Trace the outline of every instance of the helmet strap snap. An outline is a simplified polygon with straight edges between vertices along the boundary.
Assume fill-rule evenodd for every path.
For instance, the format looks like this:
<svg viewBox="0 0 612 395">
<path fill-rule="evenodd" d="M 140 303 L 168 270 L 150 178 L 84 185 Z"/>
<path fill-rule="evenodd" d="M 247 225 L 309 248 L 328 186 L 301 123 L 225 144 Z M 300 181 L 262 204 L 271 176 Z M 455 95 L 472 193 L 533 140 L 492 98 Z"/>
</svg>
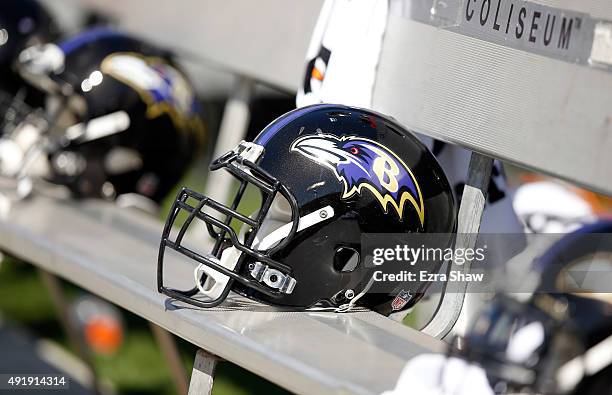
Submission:
<svg viewBox="0 0 612 395">
<path fill-rule="evenodd" d="M 366 285 L 361 292 L 352 298 L 348 303 L 344 304 L 343 304 L 336 309 L 335 312 L 340 313 L 344 313 L 349 312 L 355 308 L 355 305 L 358 300 L 366 294 L 372 286 L 374 282 L 374 276 L 372 276 Z"/>
<path fill-rule="evenodd" d="M 291 294 L 297 283 L 295 279 L 288 275 L 283 274 L 281 271 L 274 269 L 260 262 L 256 262 L 250 272 L 251 276 L 260 282 L 271 288 L 275 289 L 286 294 Z"/>
</svg>

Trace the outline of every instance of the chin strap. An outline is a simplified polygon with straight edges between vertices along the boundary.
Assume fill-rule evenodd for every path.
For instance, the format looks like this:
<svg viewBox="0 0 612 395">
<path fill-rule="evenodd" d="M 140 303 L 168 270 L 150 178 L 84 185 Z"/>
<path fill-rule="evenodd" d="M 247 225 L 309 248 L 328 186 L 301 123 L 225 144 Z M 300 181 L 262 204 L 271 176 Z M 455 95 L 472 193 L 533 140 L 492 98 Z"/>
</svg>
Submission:
<svg viewBox="0 0 612 395">
<path fill-rule="evenodd" d="M 344 313 L 352 311 L 355 307 L 356 302 L 367 293 L 372 286 L 374 282 L 374 276 L 372 276 L 369 281 L 359 294 L 358 294 L 347 303 L 340 306 L 334 310 L 335 312 L 340 313 Z"/>
</svg>

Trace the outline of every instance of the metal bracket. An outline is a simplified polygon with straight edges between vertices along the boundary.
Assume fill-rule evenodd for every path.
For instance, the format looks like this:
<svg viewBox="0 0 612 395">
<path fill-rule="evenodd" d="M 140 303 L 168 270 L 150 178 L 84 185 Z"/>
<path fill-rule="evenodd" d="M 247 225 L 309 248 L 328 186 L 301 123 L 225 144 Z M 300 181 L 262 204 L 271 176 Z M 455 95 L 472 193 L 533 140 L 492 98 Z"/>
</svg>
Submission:
<svg viewBox="0 0 612 395">
<path fill-rule="evenodd" d="M 296 284 L 296 280 L 288 275 L 283 274 L 281 271 L 274 269 L 260 262 L 256 262 L 250 273 L 252 277 L 268 286 L 286 294 L 291 294 Z"/>
<path fill-rule="evenodd" d="M 189 387 L 188 395 L 210 395 L 212 392 L 213 383 L 216 366 L 219 360 L 215 355 L 209 353 L 202 349 L 199 349 L 196 354 Z"/>
<path fill-rule="evenodd" d="M 471 248 L 475 246 L 486 202 L 487 190 L 489 185 L 493 164 L 493 159 L 477 153 L 473 152 L 471 156 L 468 173 L 468 180 L 463 191 L 458 217 L 458 227 L 455 248 Z M 445 338 L 454 327 L 461 313 L 463 306 L 467 289 L 467 282 L 451 282 L 446 285 L 437 309 L 429 323 L 421 331 L 439 339 Z M 450 263 L 449 270 L 458 271 L 468 274 L 471 262 L 467 260 L 463 265 L 459 265 L 454 262 Z"/>
</svg>

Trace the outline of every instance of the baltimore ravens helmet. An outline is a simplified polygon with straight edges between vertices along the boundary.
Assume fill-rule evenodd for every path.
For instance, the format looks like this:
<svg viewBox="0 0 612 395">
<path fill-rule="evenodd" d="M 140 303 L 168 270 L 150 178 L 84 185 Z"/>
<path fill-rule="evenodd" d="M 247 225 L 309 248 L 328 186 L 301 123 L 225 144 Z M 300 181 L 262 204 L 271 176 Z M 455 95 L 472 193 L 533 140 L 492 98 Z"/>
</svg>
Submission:
<svg viewBox="0 0 612 395">
<path fill-rule="evenodd" d="M 4 90 L 15 91 L 22 85 L 18 75 L 14 70 L 14 65 L 21 51 L 30 46 L 50 42 L 56 39 L 59 31 L 48 12 L 36 0 L 3 0 L 2 5 L 2 12 L 0 12 L 0 69 L 2 73 L 0 84 Z"/>
<path fill-rule="evenodd" d="M 144 197 L 153 202 L 159 202 L 178 181 L 203 142 L 204 128 L 197 99 L 192 85 L 167 52 L 112 29 L 94 28 L 59 43 L 31 47 L 23 51 L 19 58 L 19 72 L 28 82 L 46 95 L 46 103 L 42 116 L 33 115 L 0 142 L 0 171 L 8 176 L 23 172 L 25 167 L 53 182 L 68 186 L 76 197 L 100 197 L 110 199 L 129 196 Z M 37 151 L 46 159 L 42 165 L 31 158 Z"/>
<path fill-rule="evenodd" d="M 11 130 L 15 123 L 19 122 L 31 111 L 31 107 L 42 104 L 43 94 L 27 88 L 15 68 L 15 64 L 21 51 L 30 46 L 53 41 L 58 38 L 59 30 L 44 7 L 34 0 L 5 0 L 1 2 L 0 21 L 0 75 L 0 135 L 6 130 Z"/>
<path fill-rule="evenodd" d="M 224 170 L 236 178 L 240 185 L 231 205 L 227 206 L 187 188 L 179 193 L 168 217 L 161 240 L 158 263 L 158 289 L 162 293 L 200 307 L 211 307 L 221 304 L 231 290 L 259 302 L 297 309 L 316 307 L 345 310 L 354 306 L 369 308 L 386 315 L 408 309 L 420 299 L 428 286 L 427 282 L 401 282 L 382 292 L 368 292 L 372 287 L 372 271 L 361 252 L 361 238 L 363 233 L 391 233 L 426 232 L 447 233 L 451 244 L 456 226 L 456 214 L 453 194 L 444 173 L 431 153 L 413 134 L 389 118 L 372 111 L 339 105 L 320 104 L 294 110 L 273 121 L 251 142 L 242 142 L 233 150 L 213 161 L 210 167 L 213 171 Z M 181 290 L 168 286 L 164 272 L 167 250 L 173 250 L 195 261 L 193 289 Z M 208 254 L 184 244 L 186 232 L 193 224 L 204 225 L 215 242 Z M 237 209 L 249 184 L 261 192 L 261 204 L 253 212 L 241 212 Z M 399 294 L 408 303 L 392 304 Z M 178 231 L 173 225 L 183 222 Z"/>
<path fill-rule="evenodd" d="M 609 277 L 612 272 L 612 220 L 588 225 L 563 237 L 534 263 L 533 271 L 537 277 L 537 284 L 530 294 L 498 294 L 477 319 L 465 338 L 464 345 L 460 350 L 452 349 L 451 354 L 461 356 L 482 366 L 486 372 L 492 388 L 498 393 L 577 394 L 612 394 L 612 295 L 610 288 Z M 607 282 L 607 286 L 598 282 L 597 278 Z"/>
</svg>

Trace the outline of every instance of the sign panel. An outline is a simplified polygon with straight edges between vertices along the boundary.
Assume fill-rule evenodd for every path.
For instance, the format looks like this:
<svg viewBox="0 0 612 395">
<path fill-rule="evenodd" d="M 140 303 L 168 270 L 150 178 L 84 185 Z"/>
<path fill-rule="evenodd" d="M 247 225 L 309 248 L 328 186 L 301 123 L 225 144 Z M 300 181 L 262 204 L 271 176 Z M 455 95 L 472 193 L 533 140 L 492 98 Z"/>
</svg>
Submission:
<svg viewBox="0 0 612 395">
<path fill-rule="evenodd" d="M 612 65 L 612 25 L 604 20 L 592 17 L 588 13 L 540 4 L 532 1 L 514 0 L 419 0 L 412 2 L 405 1 L 401 13 L 406 18 L 444 28 L 454 32 L 508 47 L 574 63 L 590 66 L 607 68 Z"/>
</svg>

